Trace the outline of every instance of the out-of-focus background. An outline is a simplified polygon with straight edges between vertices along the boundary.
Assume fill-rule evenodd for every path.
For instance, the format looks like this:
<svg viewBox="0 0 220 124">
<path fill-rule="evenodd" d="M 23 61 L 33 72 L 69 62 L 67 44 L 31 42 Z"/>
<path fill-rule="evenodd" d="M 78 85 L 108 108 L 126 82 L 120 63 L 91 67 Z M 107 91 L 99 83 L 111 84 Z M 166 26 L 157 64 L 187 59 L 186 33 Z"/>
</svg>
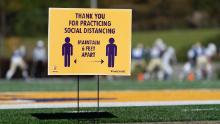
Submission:
<svg viewBox="0 0 220 124">
<path fill-rule="evenodd" d="M 20 104 L 24 104 L 24 109 L 26 103 L 44 103 L 51 102 L 54 104 L 57 102 L 71 102 L 76 101 L 74 94 L 70 94 L 76 91 L 76 77 L 72 76 L 47 76 L 48 11 L 48 7 L 81 8 L 99 8 L 114 9 L 118 8 L 123 9 L 132 9 L 132 52 L 131 77 L 109 76 L 101 76 L 100 85 L 100 90 L 109 92 L 109 94 L 104 91 L 101 102 L 130 102 L 139 101 L 143 102 L 161 101 L 165 102 L 176 101 L 192 101 L 191 104 L 195 101 L 199 101 L 212 100 L 216 101 L 220 100 L 219 89 L 220 85 L 220 0 L 1 0 L 0 3 L 0 109 L 12 107 L 3 105 L 18 104 L 20 105 L 13 108 L 21 107 Z M 80 76 L 80 88 L 82 92 L 85 91 L 81 98 L 81 102 L 96 102 L 96 76 Z M 183 118 L 190 117 L 190 114 L 185 114 Z M 157 121 L 156 115 L 153 121 Z M 141 121 L 136 118 L 136 122 Z M 131 119 L 138 116 L 132 116 Z M 46 106 L 38 106 L 44 108 Z"/>
<path fill-rule="evenodd" d="M 41 1 L 36 0 L 32 1 L 26 0 L 11 0 L 13 1 L 2 0 L 0 3 L 0 23 L 0 42 L 1 46 L 0 59 L 0 78 L 5 79 L 3 78 L 13 79 L 22 77 L 22 70 L 23 72 L 23 77 L 35 78 L 38 77 L 47 78 L 47 48 L 48 14 L 48 7 L 89 8 L 87 7 L 110 8 L 129 8 L 133 10 L 133 22 L 132 27 L 133 31 L 132 40 L 132 77 L 126 77 L 141 81 L 150 79 L 157 80 L 172 79 L 176 80 L 189 79 L 188 75 L 192 76 L 191 80 L 202 79 L 219 79 L 220 74 L 218 63 L 219 59 L 218 52 L 219 54 L 220 37 L 219 33 L 220 19 L 219 15 L 220 11 L 219 7 L 220 3 L 218 0 L 179 0 L 181 1 L 175 0 L 126 0 L 128 1 L 108 0 L 92 1 L 86 0 L 69 0 L 61 1 L 57 0 L 53 1 L 49 0 Z M 10 65 L 16 53 L 15 51 L 20 49 L 24 52 L 20 55 L 24 62 L 21 64 L 14 64 L 10 72 Z M 198 57 L 203 55 L 208 57 L 207 67 L 199 70 L 197 59 Z M 155 63 L 151 61 L 156 58 L 160 58 L 161 63 Z M 118 77 L 107 77 L 107 79 L 111 80 Z M 25 69 L 18 69 L 22 64 Z M 184 65 L 189 67 L 185 70 Z M 193 55 L 189 55 L 190 50 Z M 10 73 L 7 78 L 7 72 Z M 189 65 L 185 64 L 190 61 Z M 166 55 L 168 54 L 175 54 L 173 55 Z M 169 67 L 165 66 L 167 63 Z"/>
</svg>

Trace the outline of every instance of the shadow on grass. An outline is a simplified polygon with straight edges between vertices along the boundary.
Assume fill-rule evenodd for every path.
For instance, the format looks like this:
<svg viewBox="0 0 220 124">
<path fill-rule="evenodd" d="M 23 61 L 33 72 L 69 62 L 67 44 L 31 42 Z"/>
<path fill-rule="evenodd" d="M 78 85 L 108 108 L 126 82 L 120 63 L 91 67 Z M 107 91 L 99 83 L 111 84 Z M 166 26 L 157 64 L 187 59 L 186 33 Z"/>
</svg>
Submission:
<svg viewBox="0 0 220 124">
<path fill-rule="evenodd" d="M 60 113 L 36 113 L 30 114 L 33 116 L 41 120 L 45 120 L 58 119 L 91 119 L 106 118 L 116 118 L 118 117 L 112 114 L 113 113 L 105 112 L 88 112 L 84 111 L 86 112 L 76 112 Z"/>
</svg>

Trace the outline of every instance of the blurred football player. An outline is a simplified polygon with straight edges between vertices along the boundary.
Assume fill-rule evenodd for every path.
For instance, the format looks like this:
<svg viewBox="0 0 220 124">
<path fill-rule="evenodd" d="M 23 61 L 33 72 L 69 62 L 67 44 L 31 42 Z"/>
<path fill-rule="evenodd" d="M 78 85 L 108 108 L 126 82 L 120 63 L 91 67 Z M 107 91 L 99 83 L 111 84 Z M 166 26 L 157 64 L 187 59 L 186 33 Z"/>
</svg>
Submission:
<svg viewBox="0 0 220 124">
<path fill-rule="evenodd" d="M 176 58 L 175 49 L 173 47 L 169 47 L 165 52 L 163 56 L 162 57 L 163 70 L 163 74 L 162 78 L 165 80 L 166 80 L 170 79 L 173 73 L 173 69 L 172 65 L 174 62 L 175 64 L 177 60 Z"/>
<path fill-rule="evenodd" d="M 25 46 L 20 46 L 20 48 L 16 49 L 13 54 L 11 58 L 11 62 L 10 67 L 6 74 L 6 78 L 9 80 L 10 80 L 16 71 L 17 68 L 20 68 L 22 71 L 22 75 L 25 80 L 28 80 L 28 77 L 27 66 L 23 58 L 24 58 L 24 57 L 26 53 L 26 51 Z"/>
<path fill-rule="evenodd" d="M 131 69 L 132 71 L 136 68 L 134 67 L 140 66 L 144 65 L 143 64 L 144 59 L 143 61 L 144 55 L 144 45 L 140 43 L 136 45 L 138 46 L 137 47 L 132 49 L 132 65 Z"/>
<path fill-rule="evenodd" d="M 198 73 L 202 75 L 202 78 L 211 79 L 213 71 L 212 64 L 212 59 L 215 54 L 216 54 L 217 50 L 217 48 L 215 44 L 211 43 L 209 43 L 207 47 L 206 49 L 205 47 L 205 58 L 207 63 L 203 63 L 206 64 L 205 68 L 202 66 L 200 66 L 204 68 L 201 68 L 197 71 L 199 71 Z"/>
<path fill-rule="evenodd" d="M 196 51 L 195 47 L 196 48 L 194 44 L 191 49 L 189 49 L 187 53 L 188 61 L 184 64 L 182 72 L 180 74 L 180 78 L 179 76 L 180 80 L 183 80 L 188 79 L 189 74 L 193 74 L 194 76 L 194 71 L 193 71 L 196 65 L 196 60 L 197 56 Z"/>
<path fill-rule="evenodd" d="M 207 48 L 206 51 L 206 55 L 208 60 L 207 75 L 207 79 L 210 79 L 212 76 L 213 70 L 212 63 L 212 59 L 217 53 L 217 46 L 215 44 L 211 43 L 209 43 Z"/>
<path fill-rule="evenodd" d="M 206 55 L 206 49 L 199 43 L 197 43 L 195 47 L 197 57 L 196 60 L 196 76 L 197 80 L 200 80 L 204 78 L 208 69 L 208 59 Z"/>
<path fill-rule="evenodd" d="M 161 58 L 162 57 L 164 52 L 166 48 L 166 46 L 163 42 L 162 39 L 156 39 L 156 40 L 153 47 L 150 51 L 150 56 L 151 58 L 149 63 L 146 69 L 145 78 L 145 79 L 149 79 L 151 78 L 153 73 L 156 72 L 158 73 L 156 75 L 157 79 L 160 79 L 161 76 L 160 76 L 162 73 L 163 68 Z"/>
<path fill-rule="evenodd" d="M 32 72 L 32 76 L 37 77 L 43 77 L 45 75 L 45 71 L 47 71 L 43 68 L 45 68 L 45 64 L 47 59 L 46 50 L 44 46 L 44 42 L 41 40 L 39 40 L 36 45 L 36 46 L 33 51 L 33 63 Z"/>
</svg>

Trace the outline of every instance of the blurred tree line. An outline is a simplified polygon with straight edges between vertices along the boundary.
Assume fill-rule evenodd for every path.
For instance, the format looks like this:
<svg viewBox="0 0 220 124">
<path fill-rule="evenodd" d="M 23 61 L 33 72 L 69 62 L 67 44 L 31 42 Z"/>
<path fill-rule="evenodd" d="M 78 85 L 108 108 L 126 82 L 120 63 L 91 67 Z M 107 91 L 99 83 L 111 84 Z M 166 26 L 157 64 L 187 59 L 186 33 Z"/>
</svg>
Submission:
<svg viewBox="0 0 220 124">
<path fill-rule="evenodd" d="M 133 9 L 133 30 L 159 29 L 180 28 L 184 28 L 215 27 L 220 27 L 220 0 L 98 0 L 98 8 L 129 8 Z M 0 27 L 1 35 L 6 36 L 47 36 L 48 20 L 48 7 L 57 7 L 80 8 L 86 8 L 90 7 L 90 0 L 0 0 Z"/>
</svg>

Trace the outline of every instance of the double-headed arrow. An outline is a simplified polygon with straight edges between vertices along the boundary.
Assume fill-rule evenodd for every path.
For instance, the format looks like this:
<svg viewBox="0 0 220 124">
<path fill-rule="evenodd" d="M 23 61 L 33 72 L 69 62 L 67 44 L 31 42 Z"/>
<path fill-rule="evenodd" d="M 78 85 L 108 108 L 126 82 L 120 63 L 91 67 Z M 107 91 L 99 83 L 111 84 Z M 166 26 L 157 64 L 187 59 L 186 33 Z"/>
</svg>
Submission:
<svg viewBox="0 0 220 124">
<path fill-rule="evenodd" d="M 100 61 L 101 64 L 104 63 L 104 60 L 100 59 L 102 60 L 98 60 L 86 61 L 79 61 L 76 59 L 75 58 L 74 63 L 83 62 L 98 62 L 99 63 Z"/>
</svg>

